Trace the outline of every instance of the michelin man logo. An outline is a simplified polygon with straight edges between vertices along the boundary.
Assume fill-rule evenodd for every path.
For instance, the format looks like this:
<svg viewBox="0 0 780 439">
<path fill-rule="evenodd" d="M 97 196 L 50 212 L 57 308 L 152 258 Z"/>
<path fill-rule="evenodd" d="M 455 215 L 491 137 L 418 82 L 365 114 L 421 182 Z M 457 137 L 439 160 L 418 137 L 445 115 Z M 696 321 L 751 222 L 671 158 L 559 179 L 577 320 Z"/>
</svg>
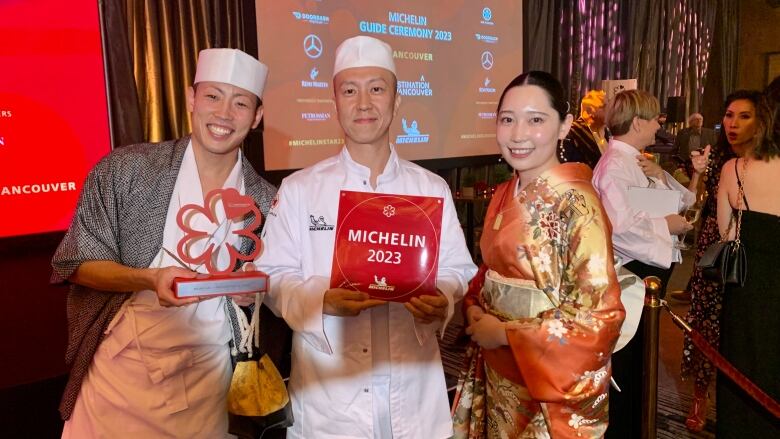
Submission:
<svg viewBox="0 0 780 439">
<path fill-rule="evenodd" d="M 409 123 L 406 118 L 402 118 L 402 128 L 405 134 L 396 137 L 396 144 L 429 143 L 429 134 L 422 134 L 418 126 L 417 120 L 413 120 Z"/>
</svg>

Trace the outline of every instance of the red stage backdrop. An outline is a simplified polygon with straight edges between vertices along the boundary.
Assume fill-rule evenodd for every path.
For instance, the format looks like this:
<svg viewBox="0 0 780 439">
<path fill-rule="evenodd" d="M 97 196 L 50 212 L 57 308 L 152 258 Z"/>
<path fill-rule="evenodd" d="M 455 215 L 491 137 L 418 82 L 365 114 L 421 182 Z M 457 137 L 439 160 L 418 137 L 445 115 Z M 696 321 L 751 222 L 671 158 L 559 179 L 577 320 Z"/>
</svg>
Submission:
<svg viewBox="0 0 780 439">
<path fill-rule="evenodd" d="M 0 0 L 0 167 L 0 237 L 64 230 L 68 227 L 85 177 L 90 168 L 110 150 L 110 145 L 98 8 L 96 0 Z"/>
</svg>

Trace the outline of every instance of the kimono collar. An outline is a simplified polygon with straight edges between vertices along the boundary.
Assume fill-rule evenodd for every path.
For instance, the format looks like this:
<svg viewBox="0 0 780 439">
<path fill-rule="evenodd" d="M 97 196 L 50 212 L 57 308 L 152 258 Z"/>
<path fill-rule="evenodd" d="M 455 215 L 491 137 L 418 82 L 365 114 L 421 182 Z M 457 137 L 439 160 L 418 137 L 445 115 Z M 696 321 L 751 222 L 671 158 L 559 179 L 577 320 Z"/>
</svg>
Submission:
<svg viewBox="0 0 780 439">
<path fill-rule="evenodd" d="M 581 181 L 590 182 L 592 179 L 592 170 L 586 164 L 575 162 L 567 162 L 556 166 L 540 174 L 535 181 L 531 182 L 526 188 L 526 191 L 531 185 L 536 185 L 542 182 L 546 182 L 549 186 L 554 187 L 562 183 Z M 515 182 L 515 188 L 518 187 L 517 182 Z"/>
<path fill-rule="evenodd" d="M 398 175 L 400 166 L 399 158 L 395 149 L 394 145 L 390 142 L 390 155 L 383 171 L 377 178 L 377 184 L 385 183 L 394 180 L 397 175 Z M 365 179 L 370 177 L 370 169 L 364 165 L 360 164 L 353 160 L 345 145 L 340 154 L 341 161 L 344 162 L 349 172 L 357 173 L 360 177 Z"/>
</svg>

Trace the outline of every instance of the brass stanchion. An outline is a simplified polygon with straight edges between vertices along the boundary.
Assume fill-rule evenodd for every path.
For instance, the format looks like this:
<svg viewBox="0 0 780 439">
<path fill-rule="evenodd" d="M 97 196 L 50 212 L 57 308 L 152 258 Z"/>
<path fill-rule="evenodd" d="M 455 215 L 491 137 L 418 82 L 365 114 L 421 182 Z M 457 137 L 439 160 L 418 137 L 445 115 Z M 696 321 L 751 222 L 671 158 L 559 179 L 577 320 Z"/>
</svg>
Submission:
<svg viewBox="0 0 780 439">
<path fill-rule="evenodd" d="M 642 439 L 656 439 L 657 397 L 658 373 L 658 354 L 659 318 L 661 303 L 659 296 L 662 286 L 660 279 L 654 276 L 649 276 L 644 279 L 646 291 L 642 319 L 644 327 L 643 336 L 643 354 L 642 409 Z"/>
</svg>

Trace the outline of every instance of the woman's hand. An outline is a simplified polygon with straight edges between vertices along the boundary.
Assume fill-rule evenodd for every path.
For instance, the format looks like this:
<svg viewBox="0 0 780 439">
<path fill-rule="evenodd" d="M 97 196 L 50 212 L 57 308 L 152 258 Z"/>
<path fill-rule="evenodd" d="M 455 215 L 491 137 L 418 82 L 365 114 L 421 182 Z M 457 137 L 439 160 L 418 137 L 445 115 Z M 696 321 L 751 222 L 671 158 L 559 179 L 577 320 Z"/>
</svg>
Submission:
<svg viewBox="0 0 780 439">
<path fill-rule="evenodd" d="M 473 317 L 469 314 L 469 319 L 474 320 L 466 329 L 466 333 L 471 336 L 472 340 L 479 344 L 482 348 L 489 349 L 494 349 L 508 344 L 506 333 L 506 324 L 491 314 L 474 312 Z"/>
<path fill-rule="evenodd" d="M 662 167 L 652 160 L 642 154 L 637 156 L 638 165 L 646 176 L 655 178 L 659 180 L 664 184 L 667 184 L 666 179 L 666 174 Z"/>
<path fill-rule="evenodd" d="M 711 146 L 707 145 L 705 148 L 698 150 L 691 151 L 690 155 L 693 167 L 695 173 L 701 174 L 705 172 L 707 165 L 709 161 Z"/>
</svg>

